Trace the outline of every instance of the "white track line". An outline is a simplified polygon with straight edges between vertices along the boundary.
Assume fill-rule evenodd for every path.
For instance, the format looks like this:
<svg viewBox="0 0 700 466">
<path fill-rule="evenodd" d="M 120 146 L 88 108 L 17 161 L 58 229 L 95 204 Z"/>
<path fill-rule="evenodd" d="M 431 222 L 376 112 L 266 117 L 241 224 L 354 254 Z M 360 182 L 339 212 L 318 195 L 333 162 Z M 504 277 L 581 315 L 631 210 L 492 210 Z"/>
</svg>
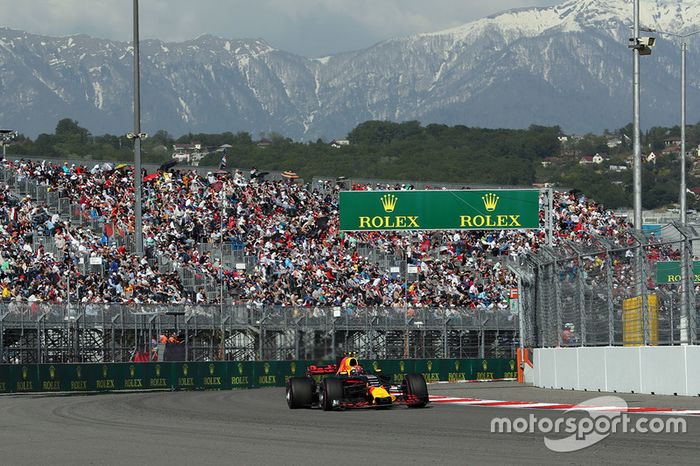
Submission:
<svg viewBox="0 0 700 466">
<path fill-rule="evenodd" d="M 480 399 L 465 397 L 461 398 L 436 395 L 431 395 L 430 400 L 435 404 L 451 404 L 465 406 L 471 406 L 497 408 L 526 409 L 537 409 L 561 411 L 617 411 L 631 413 L 647 413 L 663 415 L 685 415 L 700 416 L 700 410 L 679 409 L 667 408 L 633 407 L 624 408 L 608 406 L 589 406 L 564 403 L 530 402 Z"/>
<path fill-rule="evenodd" d="M 466 379 L 454 381 L 443 381 L 431 382 L 427 385 L 443 384 L 447 384 L 476 383 L 493 382 L 514 381 L 518 380 L 514 378 L 499 378 L 497 379 L 478 379 L 466 380 Z"/>
</svg>

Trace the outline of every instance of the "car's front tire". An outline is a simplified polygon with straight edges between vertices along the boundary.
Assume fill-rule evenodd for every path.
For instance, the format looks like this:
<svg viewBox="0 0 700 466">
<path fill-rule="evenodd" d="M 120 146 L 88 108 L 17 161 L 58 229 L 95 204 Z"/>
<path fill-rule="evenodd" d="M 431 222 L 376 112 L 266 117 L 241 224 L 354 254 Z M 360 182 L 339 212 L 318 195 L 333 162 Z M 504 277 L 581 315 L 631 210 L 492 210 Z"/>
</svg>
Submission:
<svg viewBox="0 0 700 466">
<path fill-rule="evenodd" d="M 407 374 L 404 379 L 403 386 L 407 407 L 421 408 L 426 406 L 429 400 L 427 384 L 422 374 Z"/>
<path fill-rule="evenodd" d="M 307 377 L 293 377 L 288 380 L 286 390 L 286 397 L 287 403 L 290 409 L 306 408 L 311 407 L 313 399 L 313 383 L 311 379 Z"/>
<path fill-rule="evenodd" d="M 343 385 L 340 379 L 333 377 L 328 377 L 322 380 L 320 391 L 319 404 L 324 411 L 329 411 L 335 408 L 343 398 Z"/>
</svg>

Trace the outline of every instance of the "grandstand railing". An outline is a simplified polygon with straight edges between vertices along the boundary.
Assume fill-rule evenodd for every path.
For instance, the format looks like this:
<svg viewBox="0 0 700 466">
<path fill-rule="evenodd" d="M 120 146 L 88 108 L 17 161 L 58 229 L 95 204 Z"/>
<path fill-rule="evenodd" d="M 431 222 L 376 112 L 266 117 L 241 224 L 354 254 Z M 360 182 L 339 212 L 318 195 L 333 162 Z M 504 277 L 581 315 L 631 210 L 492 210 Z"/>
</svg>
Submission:
<svg viewBox="0 0 700 466">
<path fill-rule="evenodd" d="M 518 343 L 516 331 L 518 327 L 517 317 L 509 309 L 397 308 L 376 307 L 357 309 L 330 307 L 309 308 L 195 305 L 128 305 L 86 304 L 56 305 L 38 302 L 13 302 L 0 304 L 0 363 L 62 362 L 118 362 L 131 360 L 137 352 L 152 353 L 161 335 L 176 333 L 186 343 L 186 360 L 273 360 L 332 358 L 347 351 L 356 351 L 361 357 L 384 358 L 418 358 L 513 357 Z"/>
</svg>

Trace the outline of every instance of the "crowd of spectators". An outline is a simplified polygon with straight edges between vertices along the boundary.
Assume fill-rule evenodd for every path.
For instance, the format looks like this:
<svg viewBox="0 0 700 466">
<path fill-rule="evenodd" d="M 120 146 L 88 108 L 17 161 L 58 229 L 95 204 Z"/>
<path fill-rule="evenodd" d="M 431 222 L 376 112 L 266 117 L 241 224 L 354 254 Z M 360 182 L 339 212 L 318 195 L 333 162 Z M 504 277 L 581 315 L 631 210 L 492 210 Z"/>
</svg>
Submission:
<svg viewBox="0 0 700 466">
<path fill-rule="evenodd" d="M 503 264 L 539 248 L 546 240 L 545 229 L 533 230 L 348 233 L 339 231 L 338 202 L 339 184 L 327 182 L 315 187 L 292 180 L 272 180 L 238 170 L 203 173 L 173 169 L 144 174 L 143 211 L 145 258 L 136 257 L 129 241 L 134 232 L 134 195 L 132 167 L 98 164 L 91 167 L 22 160 L 5 162 L 2 169 L 21 180 L 27 178 L 70 202 L 73 213 L 91 222 L 71 222 L 32 197 L 18 198 L 7 185 L 0 186 L 0 289 L 4 300 L 68 302 L 91 303 L 216 303 L 220 294 L 184 288 L 179 271 L 188 270 L 211 279 L 218 289 L 223 280 L 224 300 L 256 306 L 274 305 L 296 307 L 340 306 L 347 309 L 370 306 L 405 307 L 450 307 L 491 309 L 508 307 L 508 292 L 515 284 L 515 278 Z M 555 242 L 565 239 L 585 243 L 601 235 L 623 245 L 628 224 L 580 193 L 555 192 L 553 215 Z M 224 244 L 250 259 L 246 271 L 224 263 L 213 249 L 200 248 L 201 243 Z M 360 252 L 362 244 L 401 261 L 414 270 L 408 274 L 392 272 Z M 375 185 L 354 185 L 351 189 L 413 189 L 410 185 Z M 546 223 L 544 198 L 541 207 L 542 227 Z M 163 263 L 170 263 L 169 273 L 160 270 Z"/>
</svg>

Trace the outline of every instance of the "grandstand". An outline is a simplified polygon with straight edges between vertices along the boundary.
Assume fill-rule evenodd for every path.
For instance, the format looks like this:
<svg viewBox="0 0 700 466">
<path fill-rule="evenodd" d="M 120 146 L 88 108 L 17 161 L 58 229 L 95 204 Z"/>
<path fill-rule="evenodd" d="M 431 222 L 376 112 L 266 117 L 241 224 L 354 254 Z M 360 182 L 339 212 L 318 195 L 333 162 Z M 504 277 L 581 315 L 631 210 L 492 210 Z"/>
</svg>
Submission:
<svg viewBox="0 0 700 466">
<path fill-rule="evenodd" d="M 544 231 L 447 231 L 400 234 L 388 232 L 340 233 L 338 225 L 338 194 L 341 189 L 414 189 L 413 183 L 359 182 L 355 180 L 317 180 L 309 185 L 294 181 L 258 179 L 241 172 L 156 171 L 146 176 L 144 186 L 144 239 L 146 258 L 134 254 L 132 166 L 99 164 L 92 167 L 27 160 L 5 161 L 0 171 L 0 250 L 2 298 L 3 361 L 96 360 L 122 361 L 149 346 L 154 334 L 173 329 L 185 332 L 189 358 L 204 359 L 326 357 L 343 348 L 384 357 L 513 354 L 518 319 L 510 311 L 508 293 L 518 282 L 509 267 L 544 245 Z M 622 242 L 629 225 L 580 194 L 555 193 L 555 242 L 588 243 L 599 237 Z"/>
</svg>

